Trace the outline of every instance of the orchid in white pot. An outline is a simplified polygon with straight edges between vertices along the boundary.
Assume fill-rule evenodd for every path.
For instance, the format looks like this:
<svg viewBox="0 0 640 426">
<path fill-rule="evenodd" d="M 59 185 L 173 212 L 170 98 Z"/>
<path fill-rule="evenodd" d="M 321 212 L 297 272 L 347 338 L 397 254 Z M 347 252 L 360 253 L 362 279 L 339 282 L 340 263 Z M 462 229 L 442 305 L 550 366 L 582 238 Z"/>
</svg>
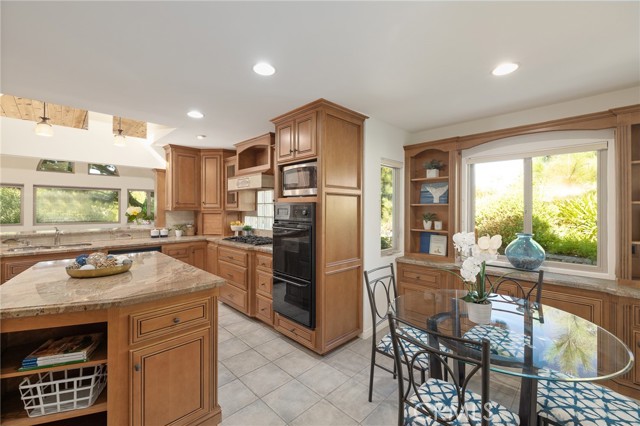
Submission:
<svg viewBox="0 0 640 426">
<path fill-rule="evenodd" d="M 468 294 L 462 299 L 466 301 L 477 304 L 484 304 L 488 303 L 487 298 L 491 292 L 491 288 L 487 289 L 486 267 L 486 263 L 497 259 L 498 251 L 502 244 L 502 239 L 501 235 L 488 236 L 479 237 L 476 243 L 474 232 L 460 232 L 453 235 L 454 248 L 460 253 L 463 260 L 460 270 L 460 278 L 467 284 Z"/>
</svg>

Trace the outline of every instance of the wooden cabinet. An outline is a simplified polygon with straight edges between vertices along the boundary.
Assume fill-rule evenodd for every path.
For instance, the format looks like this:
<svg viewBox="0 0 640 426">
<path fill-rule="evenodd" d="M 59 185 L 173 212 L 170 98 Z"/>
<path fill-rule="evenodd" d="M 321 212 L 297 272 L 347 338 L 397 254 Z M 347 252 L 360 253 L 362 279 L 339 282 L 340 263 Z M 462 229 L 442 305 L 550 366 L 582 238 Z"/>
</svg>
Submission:
<svg viewBox="0 0 640 426">
<path fill-rule="evenodd" d="M 267 134 L 245 141 L 235 144 L 236 150 L 236 166 L 235 175 L 241 175 L 260 173 L 273 174 L 273 155 L 274 133 L 267 133 Z"/>
<path fill-rule="evenodd" d="M 640 282 L 640 123 L 631 126 L 631 138 L 630 142 L 631 146 L 631 215 L 631 279 Z"/>
<path fill-rule="evenodd" d="M 201 166 L 200 150 L 191 148 L 173 145 L 165 145 L 165 149 L 167 165 L 166 172 L 166 189 L 165 194 L 166 206 L 166 210 L 200 210 L 200 203 L 201 189 L 200 184 L 201 176 L 200 172 Z"/>
<path fill-rule="evenodd" d="M 249 278 L 249 251 L 225 246 L 218 246 L 218 266 L 217 275 L 225 279 L 228 283 L 221 288 L 220 296 L 220 300 L 228 304 L 247 315 L 253 316 L 255 311 L 255 293 L 251 285 Z"/>
<path fill-rule="evenodd" d="M 317 133 L 316 116 L 316 112 L 310 112 L 301 114 L 292 119 L 281 122 L 276 119 L 272 120 L 276 125 L 276 159 L 278 163 L 289 162 L 317 156 L 317 146 L 316 137 Z"/>
<path fill-rule="evenodd" d="M 179 243 L 163 245 L 162 248 L 162 253 L 204 270 L 205 268 L 205 262 L 207 243 L 205 242 L 196 242 L 192 243 Z"/>
<path fill-rule="evenodd" d="M 83 250 L 84 251 L 57 253 L 29 255 L 10 257 L 4 257 L 0 258 L 0 284 L 5 282 L 39 262 L 51 260 L 68 259 L 74 258 L 82 254 L 86 254 L 89 250 Z M 90 250 L 92 253 L 97 250 Z M 99 250 L 103 252 L 107 250 Z"/>
<path fill-rule="evenodd" d="M 272 298 L 273 275 L 272 268 L 272 255 L 265 253 L 261 253 L 255 252 L 255 263 L 254 276 L 256 296 L 256 305 L 255 312 L 257 318 L 270 325 L 273 326 L 274 319 L 273 315 Z"/>
<path fill-rule="evenodd" d="M 155 183 L 154 189 L 155 195 L 155 202 L 154 223 L 156 227 L 161 228 L 166 227 L 166 190 L 167 192 L 166 183 L 166 170 L 162 169 L 154 169 Z"/>
<path fill-rule="evenodd" d="M 210 330 L 207 328 L 196 332 L 172 338 L 154 345 L 131 351 L 131 359 L 133 375 L 131 401 L 133 425 L 165 425 L 172 424 L 187 425 L 211 412 L 212 360 Z"/>
<path fill-rule="evenodd" d="M 229 191 L 228 183 L 230 178 L 236 177 L 235 169 L 236 171 L 236 156 L 225 158 L 224 179 L 225 200 L 224 205 L 225 210 L 232 211 L 254 211 L 256 208 L 256 195 L 254 191 Z"/>
<path fill-rule="evenodd" d="M 115 417 L 109 420 L 111 424 L 156 425 L 193 425 L 220 419 L 220 408 L 217 402 L 217 357 L 216 350 L 217 300 L 208 292 L 196 293 L 119 309 L 111 316 L 117 318 L 117 323 L 112 324 L 113 329 L 123 330 L 112 340 L 119 363 L 114 363 L 109 372 L 114 374 L 114 379 L 123 380 L 124 385 L 116 397 L 116 405 L 125 410 L 127 417 Z"/>
<path fill-rule="evenodd" d="M 201 203 L 200 210 L 219 210 L 223 209 L 223 190 L 224 192 L 223 175 L 224 160 L 221 150 L 201 150 Z"/>
<path fill-rule="evenodd" d="M 434 143 L 405 146 L 405 162 L 406 166 L 405 175 L 405 195 L 408 205 L 405 211 L 405 255 L 414 255 L 434 261 L 453 261 L 455 257 L 452 238 L 456 228 L 455 219 L 456 153 L 456 140 Z M 426 177 L 426 172 L 424 164 L 433 160 L 439 161 L 445 166 L 438 177 Z M 425 229 L 423 222 L 423 216 L 426 212 L 436 214 L 436 221 L 442 221 L 442 230 Z M 444 246 L 444 250 L 437 249 Z"/>
<path fill-rule="evenodd" d="M 277 201 L 301 200 L 282 197 L 279 182 L 280 170 L 289 163 L 317 158 L 318 162 L 317 178 L 318 186 L 317 196 L 302 198 L 308 202 L 316 202 L 316 326 L 311 339 L 302 338 L 308 347 L 319 353 L 327 353 L 362 333 L 363 227 L 363 137 L 365 116 L 336 104 L 320 99 L 273 119 L 276 131 L 276 178 L 275 193 Z M 284 325 L 287 321 L 278 319 L 274 318 L 275 329 L 293 338 L 293 334 Z M 306 335 L 308 331 L 302 327 L 295 329 Z"/>
<path fill-rule="evenodd" d="M 422 291 L 425 289 L 447 289 L 452 288 L 451 280 L 452 276 L 445 271 L 427 268 L 421 266 L 402 263 L 397 263 L 397 284 L 399 294 L 404 294 L 408 292 Z"/>
<path fill-rule="evenodd" d="M 101 392 L 94 404 L 86 408 L 56 413 L 35 417 L 29 417 L 22 403 L 18 387 L 21 381 L 35 373 L 54 373 L 54 380 L 60 380 L 64 371 L 70 371 L 70 377 L 77 377 L 73 370 L 81 366 L 86 368 L 84 375 L 91 374 L 90 367 L 106 366 L 108 350 L 107 316 L 105 311 L 87 313 L 85 319 L 78 315 L 45 315 L 36 317 L 43 320 L 39 321 L 29 318 L 10 318 L 2 320 L 2 354 L 0 376 L 2 391 L 2 409 L 0 415 L 0 423 L 4 426 L 16 426 L 38 424 L 59 421 L 55 424 L 94 424 L 92 420 L 106 424 L 107 418 L 108 400 L 107 396 L 110 384 Z M 21 365 L 22 359 L 48 339 L 98 332 L 103 333 L 103 340 L 87 362 L 75 365 L 55 366 L 28 371 L 18 371 Z M 36 389 L 35 393 L 51 394 L 55 392 L 54 388 L 42 386 L 42 389 Z M 42 406 L 42 402 L 37 398 L 32 400 L 32 406 Z"/>
<path fill-rule="evenodd" d="M 316 332 L 288 319 L 276 312 L 275 314 L 274 323 L 275 329 L 306 347 L 313 349 L 315 349 L 316 341 Z"/>
<path fill-rule="evenodd" d="M 217 275 L 217 270 L 218 270 L 217 266 L 218 259 L 217 261 L 218 244 L 211 242 L 207 243 L 206 258 L 205 263 L 207 272 Z"/>
</svg>

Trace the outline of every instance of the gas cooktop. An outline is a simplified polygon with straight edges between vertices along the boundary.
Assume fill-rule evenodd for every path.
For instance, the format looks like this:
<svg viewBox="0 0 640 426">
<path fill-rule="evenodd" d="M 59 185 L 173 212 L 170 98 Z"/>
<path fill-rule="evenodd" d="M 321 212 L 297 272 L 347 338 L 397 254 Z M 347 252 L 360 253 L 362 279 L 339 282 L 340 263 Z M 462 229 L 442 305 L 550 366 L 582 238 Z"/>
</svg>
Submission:
<svg viewBox="0 0 640 426">
<path fill-rule="evenodd" d="M 253 245 L 263 245 L 272 244 L 273 242 L 272 238 L 268 237 L 252 236 L 234 236 L 230 237 L 224 238 L 224 240 Z"/>
</svg>

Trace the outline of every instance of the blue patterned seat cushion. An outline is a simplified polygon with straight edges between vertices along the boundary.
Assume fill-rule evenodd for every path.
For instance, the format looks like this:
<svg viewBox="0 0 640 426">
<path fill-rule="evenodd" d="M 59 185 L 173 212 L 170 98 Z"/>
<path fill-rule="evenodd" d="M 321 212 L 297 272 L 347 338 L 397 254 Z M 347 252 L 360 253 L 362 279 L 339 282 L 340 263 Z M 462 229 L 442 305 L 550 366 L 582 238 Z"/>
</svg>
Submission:
<svg viewBox="0 0 640 426">
<path fill-rule="evenodd" d="M 540 380 L 538 386 L 538 415 L 556 423 L 569 426 L 640 426 L 640 406 L 638 402 L 617 393 L 605 387 L 589 382 L 573 382 Z"/>
<path fill-rule="evenodd" d="M 457 426 L 470 425 L 469 418 L 462 410 L 456 419 L 456 411 L 459 405 L 456 388 L 452 383 L 434 379 L 428 379 L 418 390 L 417 395 L 413 395 L 410 399 L 412 403 L 425 405 L 432 410 L 437 412 L 441 418 L 452 418 L 451 424 Z M 519 425 L 519 416 L 494 401 L 490 401 L 490 424 L 496 426 Z M 404 426 L 423 426 L 440 425 L 434 419 L 423 414 L 405 402 L 404 411 Z M 468 390 L 465 393 L 465 406 L 474 425 L 479 425 L 482 416 L 481 405 L 481 396 Z"/>
<path fill-rule="evenodd" d="M 490 349 L 491 353 L 499 356 L 520 359 L 524 359 L 524 351 L 526 340 L 526 336 L 520 333 L 507 329 L 493 325 L 476 325 L 464 334 L 463 338 L 476 341 L 480 341 L 484 338 L 488 339 L 490 343 Z"/>
<path fill-rule="evenodd" d="M 428 335 L 420 330 L 410 327 L 398 329 L 398 333 L 409 336 L 427 345 Z M 380 340 L 376 346 L 378 350 L 393 357 L 393 345 L 390 333 L 388 333 Z M 421 349 L 417 346 L 401 339 L 401 343 L 404 349 L 405 354 L 410 357 Z M 416 359 L 416 365 L 425 370 L 429 368 L 429 362 L 428 355 L 424 354 Z"/>
</svg>

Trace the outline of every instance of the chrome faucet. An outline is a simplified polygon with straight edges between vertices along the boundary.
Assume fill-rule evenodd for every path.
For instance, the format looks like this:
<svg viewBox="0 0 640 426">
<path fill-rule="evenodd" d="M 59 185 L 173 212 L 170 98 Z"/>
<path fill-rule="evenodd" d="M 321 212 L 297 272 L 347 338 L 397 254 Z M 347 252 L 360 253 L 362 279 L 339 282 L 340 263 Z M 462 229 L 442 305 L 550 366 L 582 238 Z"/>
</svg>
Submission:
<svg viewBox="0 0 640 426">
<path fill-rule="evenodd" d="M 60 244 L 60 230 L 56 227 L 54 227 L 55 231 L 54 242 L 54 246 L 59 246 Z"/>
</svg>

